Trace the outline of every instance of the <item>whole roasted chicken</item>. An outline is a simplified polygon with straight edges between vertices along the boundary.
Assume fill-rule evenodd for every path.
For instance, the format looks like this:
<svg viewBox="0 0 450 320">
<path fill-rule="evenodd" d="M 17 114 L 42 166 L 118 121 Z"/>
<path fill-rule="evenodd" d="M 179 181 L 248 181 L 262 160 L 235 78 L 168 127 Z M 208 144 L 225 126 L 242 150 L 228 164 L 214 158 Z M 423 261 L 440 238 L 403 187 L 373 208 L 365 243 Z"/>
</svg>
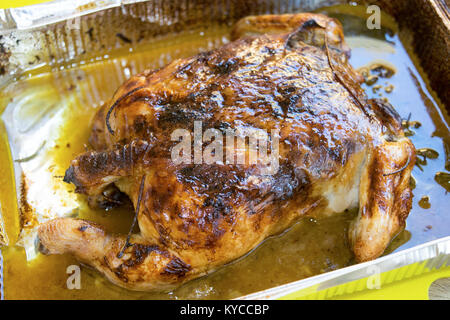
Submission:
<svg viewBox="0 0 450 320">
<path fill-rule="evenodd" d="M 107 234 L 102 226 L 81 219 L 60 218 L 49 221 L 40 226 L 38 235 L 44 252 L 51 254 L 69 253 L 97 269 L 116 285 L 135 290 L 169 290 L 187 281 L 204 275 L 246 254 L 268 237 L 283 232 L 302 217 L 317 217 L 344 213 L 347 208 L 359 207 L 359 213 L 351 225 L 348 236 L 357 261 L 365 261 L 379 257 L 390 242 L 404 227 L 411 205 L 410 173 L 415 161 L 415 149 L 403 132 L 400 118 L 392 106 L 380 100 L 368 99 L 360 86 L 363 79 L 348 63 L 350 51 L 345 43 L 341 23 L 323 15 L 305 13 L 248 17 L 237 23 L 232 32 L 232 41 L 218 49 L 175 61 L 158 70 L 146 71 L 127 80 L 95 115 L 90 142 L 93 149 L 75 158 L 66 172 L 64 181 L 74 184 L 77 192 L 86 194 L 93 204 L 105 205 L 119 191 L 131 198 L 141 233 L 127 236 Z M 193 130 L 199 120 L 203 129 L 212 128 L 220 131 L 253 129 L 277 132 L 277 170 L 269 174 L 261 170 L 262 163 L 230 163 L 226 161 L 210 163 L 178 162 L 173 160 L 173 148 L 179 142 L 170 138 L 175 129 Z M 225 141 L 222 146 L 225 151 L 238 147 Z"/>
</svg>

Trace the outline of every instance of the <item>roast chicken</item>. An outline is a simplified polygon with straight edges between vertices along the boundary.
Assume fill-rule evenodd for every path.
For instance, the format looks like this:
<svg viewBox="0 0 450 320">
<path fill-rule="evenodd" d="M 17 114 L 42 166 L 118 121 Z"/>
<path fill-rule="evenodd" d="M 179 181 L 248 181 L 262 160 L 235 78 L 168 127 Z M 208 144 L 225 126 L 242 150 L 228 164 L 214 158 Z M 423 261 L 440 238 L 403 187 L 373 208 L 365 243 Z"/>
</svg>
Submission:
<svg viewBox="0 0 450 320">
<path fill-rule="evenodd" d="M 48 254 L 70 253 L 83 262 L 94 267 L 115 284 L 133 290 L 158 291 L 170 290 L 188 281 L 209 273 L 249 252 L 268 237 L 279 234 L 304 217 L 318 218 L 335 214 L 347 214 L 345 210 L 359 207 L 358 215 L 349 227 L 348 242 L 358 263 L 381 256 L 389 243 L 404 227 L 411 205 L 410 175 L 415 161 L 415 148 L 402 130 L 401 118 L 389 103 L 367 97 L 361 86 L 363 79 L 349 64 L 350 48 L 345 44 L 342 26 L 337 20 L 318 14 L 297 14 L 254 16 L 242 19 L 233 28 L 230 42 L 223 47 L 188 58 L 176 60 L 161 69 L 143 72 L 128 79 L 95 115 L 90 140 L 92 150 L 77 156 L 65 173 L 64 181 L 73 184 L 78 192 L 86 195 L 92 205 L 106 205 L 118 192 L 128 196 L 134 206 L 139 232 L 128 236 L 108 234 L 102 226 L 86 220 L 71 218 L 57 218 L 41 224 L 38 233 L 42 251 Z M 260 163 L 218 161 L 214 163 L 176 162 L 171 151 L 179 141 L 170 138 L 175 129 L 184 129 L 194 133 L 195 121 L 201 121 L 203 130 L 213 128 L 221 131 L 255 129 L 276 132 L 278 168 L 273 173 L 262 172 Z M 227 150 L 238 147 L 227 142 L 221 146 Z"/>
</svg>

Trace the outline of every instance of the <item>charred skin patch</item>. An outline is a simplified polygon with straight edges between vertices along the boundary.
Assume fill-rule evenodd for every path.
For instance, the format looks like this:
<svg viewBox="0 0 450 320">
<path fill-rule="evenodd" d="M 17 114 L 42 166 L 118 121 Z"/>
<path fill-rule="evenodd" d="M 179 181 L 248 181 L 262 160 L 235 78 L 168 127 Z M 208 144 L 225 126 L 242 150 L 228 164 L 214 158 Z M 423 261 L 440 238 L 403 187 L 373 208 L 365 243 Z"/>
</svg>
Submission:
<svg viewBox="0 0 450 320">
<path fill-rule="evenodd" d="M 168 263 L 161 274 L 163 275 L 174 276 L 177 278 L 181 278 L 185 276 L 191 269 L 191 265 L 187 264 L 180 259 L 176 257 L 175 257 Z"/>
<path fill-rule="evenodd" d="M 213 66 L 213 70 L 219 75 L 227 75 L 231 73 L 238 68 L 238 62 L 237 60 L 233 58 L 229 58 L 218 62 L 218 63 Z"/>
<path fill-rule="evenodd" d="M 212 165 L 201 164 L 199 165 L 188 165 L 183 167 L 176 171 L 177 178 L 181 183 L 185 183 L 191 186 L 196 192 L 203 193 L 209 193 L 213 194 L 230 192 L 237 186 L 244 181 L 246 172 L 233 165 L 225 166 L 212 164 Z"/>
<path fill-rule="evenodd" d="M 226 199 L 230 197 L 231 197 L 231 192 L 226 194 L 215 197 L 208 197 L 204 200 L 203 205 L 204 208 L 211 208 L 213 217 L 218 217 L 222 215 L 227 215 L 231 212 L 232 208 L 228 205 Z"/>
<path fill-rule="evenodd" d="M 136 134 L 136 135 L 140 136 L 151 135 L 149 134 L 153 131 L 151 126 L 144 115 L 139 115 L 135 117 L 133 124 L 133 129 Z"/>
<path fill-rule="evenodd" d="M 180 103 L 174 102 L 171 102 L 164 104 L 164 110 L 158 114 L 158 122 L 159 126 L 164 128 L 168 126 L 175 128 L 180 126 L 183 128 L 187 126 L 189 128 L 193 127 L 194 121 L 199 121 L 205 119 L 205 115 L 201 111 L 203 110 L 196 110 L 189 107 Z"/>
<path fill-rule="evenodd" d="M 160 248 L 156 245 L 155 245 L 154 245 L 132 244 L 131 251 L 132 257 L 125 262 L 124 263 L 125 266 L 130 267 L 135 267 L 143 263 L 146 257 L 150 254 L 155 251 L 158 253 L 162 253 L 161 252 Z"/>
<path fill-rule="evenodd" d="M 157 245 L 149 245 L 136 243 L 134 244 L 130 244 L 130 247 L 126 250 L 126 254 L 131 256 L 124 260 L 117 268 L 111 268 L 111 265 L 105 256 L 104 262 L 115 275 L 118 278 L 126 283 L 133 281 L 141 281 L 145 279 L 139 277 L 139 269 L 145 262 L 148 257 L 153 253 L 160 256 L 162 263 L 166 263 L 161 268 L 160 274 L 165 277 L 169 277 L 177 279 L 183 278 L 192 268 L 189 264 L 187 264 L 179 258 L 171 254 Z M 156 265 L 152 267 L 156 267 Z"/>
</svg>

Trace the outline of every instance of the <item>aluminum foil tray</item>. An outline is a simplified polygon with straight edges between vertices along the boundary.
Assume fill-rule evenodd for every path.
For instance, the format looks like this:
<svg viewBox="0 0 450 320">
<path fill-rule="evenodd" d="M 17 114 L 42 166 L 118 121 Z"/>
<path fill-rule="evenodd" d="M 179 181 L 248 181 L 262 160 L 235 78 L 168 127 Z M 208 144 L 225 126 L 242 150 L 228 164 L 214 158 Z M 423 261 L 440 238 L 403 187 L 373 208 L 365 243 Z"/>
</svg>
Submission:
<svg viewBox="0 0 450 320">
<path fill-rule="evenodd" d="M 1 210 L 6 204 L 0 203 L 0 244 L 11 245 L 15 242 L 25 248 L 28 261 L 37 257 L 36 228 L 43 221 L 60 216 L 76 216 L 78 205 L 76 194 L 67 192 L 67 188 L 54 178 L 57 172 L 51 160 L 51 150 L 55 148 L 65 117 L 71 112 L 70 105 L 80 103 L 95 108 L 102 104 L 127 77 L 145 69 L 159 67 L 184 54 L 176 50 L 155 59 L 133 49 L 140 47 L 158 48 L 159 40 L 174 34 L 171 42 L 176 49 L 177 41 L 176 34 L 182 31 L 192 31 L 192 44 L 198 51 L 209 50 L 227 42 L 227 37 L 217 37 L 217 32 L 247 15 L 309 11 L 332 5 L 347 4 L 375 5 L 394 18 L 402 35 L 402 40 L 408 43 L 417 58 L 416 65 L 426 73 L 427 87 L 445 109 L 429 109 L 441 118 L 448 131 L 439 133 L 449 145 L 448 115 L 443 114 L 450 106 L 450 66 L 448 62 L 449 52 L 450 26 L 448 8 L 444 1 L 387 1 L 294 0 L 280 1 L 263 0 L 167 1 L 163 0 L 145 1 L 126 0 L 78 1 L 58 0 L 28 7 L 0 10 L 0 82 L 4 107 L 0 112 L 3 124 L 0 128 L 9 145 L 11 156 L 1 166 L 15 186 L 19 235 L 7 235 L 8 223 Z M 373 261 L 347 267 L 242 297 L 243 299 L 286 298 L 328 298 L 367 289 L 365 279 L 375 271 L 382 275 L 380 283 L 385 284 L 450 265 L 450 220 L 444 220 L 435 234 L 417 239 L 413 246 L 407 246 Z M 95 74 L 88 66 L 105 62 L 105 72 Z M 23 81 L 49 75 L 53 78 L 44 87 L 37 81 Z M 3 261 L 0 253 L 0 291 L 3 296 L 2 269 Z M 136 57 L 131 61 L 120 57 L 128 52 Z M 447 148 L 445 167 L 449 171 Z"/>
</svg>

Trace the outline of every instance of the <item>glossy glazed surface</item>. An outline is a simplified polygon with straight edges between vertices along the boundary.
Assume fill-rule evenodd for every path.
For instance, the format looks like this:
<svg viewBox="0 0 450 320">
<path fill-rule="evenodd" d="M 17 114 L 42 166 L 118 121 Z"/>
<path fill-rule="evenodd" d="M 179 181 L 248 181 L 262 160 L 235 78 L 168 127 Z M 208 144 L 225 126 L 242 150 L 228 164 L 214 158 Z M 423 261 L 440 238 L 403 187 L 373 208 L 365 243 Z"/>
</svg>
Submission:
<svg viewBox="0 0 450 320">
<path fill-rule="evenodd" d="M 134 293 L 116 289 L 106 284 L 97 277 L 92 278 L 85 268 L 83 272 L 83 289 L 79 291 L 70 291 L 65 288 L 65 266 L 75 263 L 68 255 L 49 257 L 45 261 L 42 257 L 27 266 L 24 262 L 23 253 L 12 248 L 5 250 L 6 279 L 10 297 L 72 297 L 135 297 L 171 297 L 175 296 L 195 298 L 206 297 L 233 297 L 335 268 L 344 266 L 350 262 L 351 253 L 342 240 L 350 217 L 341 216 L 327 220 L 302 222 L 286 234 L 278 238 L 269 240 L 244 259 L 208 277 L 192 282 L 167 296 Z M 406 119 L 411 103 L 416 103 L 411 120 L 421 119 L 422 127 L 411 129 L 416 133 L 412 138 L 419 147 L 431 147 L 439 151 L 439 157 L 434 160 L 429 160 L 423 171 L 415 169 L 417 184 L 413 213 L 408 222 L 407 232 L 402 233 L 400 243 L 412 237 L 406 246 L 417 244 L 433 235 L 437 237 L 445 233 L 445 223 L 433 223 L 441 216 L 439 211 L 441 200 L 445 203 L 445 189 L 433 181 L 434 171 L 444 170 L 445 154 L 439 132 L 445 132 L 445 126 L 440 122 L 439 109 L 433 101 L 413 65 L 409 60 L 397 37 L 386 35 L 389 42 L 380 41 L 379 46 L 367 46 L 371 39 L 367 38 L 349 42 L 353 50 L 352 65 L 360 67 L 380 57 L 398 66 L 395 75 L 388 80 L 395 84 L 393 94 L 384 93 L 395 106 L 401 115 Z M 59 145 L 64 146 L 70 142 L 70 147 L 55 151 L 60 165 L 59 174 L 64 173 L 65 166 L 71 158 L 83 150 L 83 143 L 87 142 L 89 115 L 81 109 L 71 113 L 72 120 L 67 127 Z M 93 211 L 84 207 L 80 216 L 107 225 L 108 230 L 116 232 L 126 233 L 131 220 L 127 217 L 127 210 L 113 210 L 111 216 L 106 216 L 101 210 Z M 431 209 L 422 209 L 418 204 L 418 194 L 430 195 Z M 73 135 L 74 129 L 85 123 L 85 128 L 80 137 Z M 107 60 L 95 68 L 108 68 Z M 438 127 L 438 135 L 430 139 L 430 134 Z M 354 19 L 343 20 L 345 26 Z M 39 281 L 35 278 L 53 279 L 53 280 Z M 155 57 L 162 53 L 158 50 L 154 51 Z M 359 34 L 359 30 L 351 29 L 354 33 Z M 394 42 L 396 49 L 389 47 Z M 433 229 L 425 229 L 429 224 Z M 370 86 L 367 93 L 372 94 Z M 447 220 L 442 216 L 441 222 Z M 318 237 L 320 242 L 314 241 Z"/>
<path fill-rule="evenodd" d="M 65 173 L 64 181 L 76 185 L 76 192 L 85 194 L 103 206 L 113 198 L 111 184 L 130 197 L 136 211 L 140 232 L 130 237 L 107 234 L 102 227 L 89 221 L 71 218 L 59 218 L 43 223 L 37 230 L 42 252 L 49 254 L 70 253 L 100 271 L 113 283 L 134 290 L 168 290 L 208 273 L 246 254 L 268 237 L 284 231 L 303 217 L 330 216 L 359 206 L 359 214 L 352 223 L 348 236 L 357 261 L 372 260 L 381 255 L 394 237 L 404 228 L 411 206 L 410 174 L 415 162 L 415 149 L 403 132 L 401 118 L 389 103 L 367 98 L 360 86 L 364 79 L 347 63 L 350 52 L 345 42 L 342 27 L 338 21 L 323 15 L 305 13 L 248 17 L 238 22 L 232 32 L 233 41 L 223 47 L 185 59 L 176 60 L 158 70 L 148 70 L 127 80 L 98 112 L 94 119 L 90 143 L 93 149 L 75 158 Z M 270 154 L 276 162 L 270 171 L 260 153 L 254 155 L 256 162 L 251 162 L 251 148 L 262 149 L 262 145 L 252 146 L 252 135 L 257 132 L 270 133 Z M 174 140 L 173 135 L 180 131 L 189 138 L 183 161 L 177 160 L 179 135 Z M 207 146 L 213 137 L 200 139 L 203 131 L 215 129 L 213 147 Z M 234 141 L 218 141 L 228 135 L 233 132 L 233 140 L 241 138 L 242 144 Z M 216 154 L 227 155 L 227 160 L 215 158 Z M 195 156 L 190 155 L 192 137 Z M 246 157 L 239 161 L 238 150 Z M 204 157 L 197 157 L 196 151 L 202 151 Z"/>
</svg>

